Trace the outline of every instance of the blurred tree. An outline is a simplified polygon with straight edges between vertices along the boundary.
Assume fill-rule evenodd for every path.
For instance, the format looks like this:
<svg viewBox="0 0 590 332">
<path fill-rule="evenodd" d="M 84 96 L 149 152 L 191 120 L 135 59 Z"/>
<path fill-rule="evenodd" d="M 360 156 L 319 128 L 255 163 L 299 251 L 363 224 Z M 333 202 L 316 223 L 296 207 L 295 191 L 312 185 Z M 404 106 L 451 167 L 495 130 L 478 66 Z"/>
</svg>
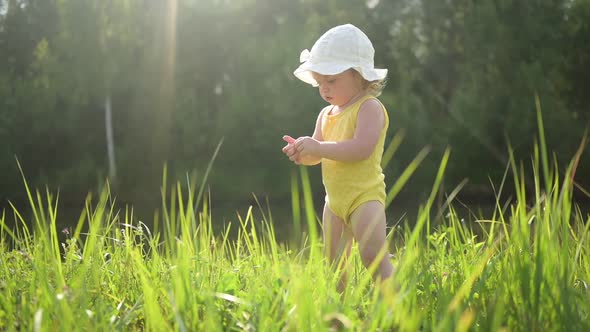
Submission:
<svg viewBox="0 0 590 332">
<path fill-rule="evenodd" d="M 563 97 L 559 92 L 558 83 L 564 81 L 563 72 L 558 67 L 567 60 L 563 45 L 564 30 L 567 24 L 564 1 L 541 1 L 531 2 L 511 1 L 477 2 L 462 0 L 447 1 L 401 1 L 387 4 L 390 22 L 392 61 L 395 65 L 390 76 L 395 82 L 393 96 L 399 121 L 395 125 L 409 129 L 413 148 L 432 143 L 438 151 L 448 145 L 453 146 L 454 156 L 446 177 L 455 183 L 465 177 L 470 178 L 475 188 L 482 185 L 488 188 L 487 176 L 498 180 L 507 161 L 507 147 L 508 140 L 516 150 L 517 158 L 525 158 L 532 150 L 533 139 L 536 135 L 535 94 L 541 95 L 546 123 L 547 135 L 558 139 L 549 148 L 561 150 L 570 158 L 580 138 L 581 129 L 565 106 Z"/>
<path fill-rule="evenodd" d="M 506 144 L 509 140 L 520 158 L 528 158 L 536 133 L 534 94 L 540 95 L 549 145 L 563 161 L 570 158 L 590 117 L 585 83 L 589 77 L 590 0 L 489 1 L 449 0 L 344 1 L 340 0 L 243 0 L 235 1 L 201 0 L 156 1 L 152 0 L 1 0 L 0 5 L 0 154 L 2 197 L 24 197 L 13 156 L 19 157 L 29 181 L 36 186 L 60 187 L 63 200 L 82 200 L 86 191 L 107 178 L 107 148 L 105 126 L 105 100 L 111 98 L 113 137 L 119 180 L 115 190 L 120 200 L 157 205 L 163 164 L 168 162 L 171 178 L 178 179 L 195 168 L 202 174 L 221 138 L 224 142 L 210 178 L 214 198 L 235 202 L 250 199 L 252 192 L 288 202 L 290 165 L 281 153 L 281 135 L 310 135 L 319 110 L 325 105 L 316 91 L 293 77 L 302 49 L 310 47 L 323 32 L 337 24 L 354 23 L 369 35 L 376 49 L 375 66 L 389 68 L 389 80 L 381 98 L 389 110 L 391 121 L 390 137 L 401 128 L 406 130 L 405 142 L 386 171 L 390 184 L 423 146 L 432 145 L 433 152 L 405 192 L 414 200 L 429 189 L 441 152 L 450 145 L 454 153 L 446 176 L 449 187 L 464 178 L 470 178 L 470 194 L 489 188 L 487 177 L 499 178 L 507 160 Z M 319 196 L 322 182 L 313 181 Z M 317 180 L 320 171 L 315 167 L 311 175 Z M 581 181 L 590 170 L 579 170 Z"/>
</svg>

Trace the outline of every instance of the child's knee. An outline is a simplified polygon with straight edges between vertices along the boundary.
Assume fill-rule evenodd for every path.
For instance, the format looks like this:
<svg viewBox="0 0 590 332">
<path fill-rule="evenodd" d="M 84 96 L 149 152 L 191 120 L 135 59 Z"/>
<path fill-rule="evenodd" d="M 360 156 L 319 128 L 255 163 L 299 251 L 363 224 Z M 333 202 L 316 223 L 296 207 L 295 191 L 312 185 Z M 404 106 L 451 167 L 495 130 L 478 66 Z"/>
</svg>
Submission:
<svg viewBox="0 0 590 332">
<path fill-rule="evenodd" d="M 385 257 L 389 256 L 388 255 L 385 247 L 379 247 L 369 244 L 367 244 L 364 248 L 360 249 L 360 255 L 364 265 L 368 267 L 370 265 L 376 260 L 382 261 Z"/>
<path fill-rule="evenodd" d="M 361 260 L 366 267 L 373 263 L 378 256 L 378 251 L 373 249 L 374 248 L 364 248 L 366 249 L 360 251 Z"/>
</svg>

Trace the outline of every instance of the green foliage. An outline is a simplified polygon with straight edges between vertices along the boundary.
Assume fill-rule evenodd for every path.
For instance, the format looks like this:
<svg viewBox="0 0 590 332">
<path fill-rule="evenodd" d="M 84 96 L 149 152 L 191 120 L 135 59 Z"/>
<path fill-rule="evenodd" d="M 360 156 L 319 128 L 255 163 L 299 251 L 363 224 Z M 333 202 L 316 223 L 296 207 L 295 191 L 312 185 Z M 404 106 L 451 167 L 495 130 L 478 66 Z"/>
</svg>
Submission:
<svg viewBox="0 0 590 332">
<path fill-rule="evenodd" d="M 571 15 L 583 15 L 581 11 L 572 7 L 583 5 L 578 1 L 540 1 L 536 2 L 508 1 L 484 2 L 462 1 L 433 1 L 411 2 L 400 1 L 390 4 L 393 15 L 388 17 L 394 39 L 389 43 L 394 65 L 394 98 L 400 127 L 421 133 L 408 137 L 416 142 L 412 149 L 435 142 L 436 149 L 449 145 L 454 148 L 456 159 L 450 165 L 448 177 L 457 181 L 466 176 L 476 184 L 486 184 L 488 175 L 498 180 L 508 159 L 504 146 L 509 142 L 519 157 L 523 157 L 534 145 L 530 138 L 535 129 L 534 94 L 542 96 L 544 107 L 552 111 L 547 115 L 551 144 L 564 159 L 572 155 L 588 120 L 588 107 L 583 105 L 583 116 L 567 106 L 569 98 L 565 98 L 563 91 L 573 76 L 567 77 L 564 64 L 568 63 L 569 54 L 567 31 L 572 22 L 567 18 Z"/>
<path fill-rule="evenodd" d="M 401 195 L 413 198 L 428 191 L 430 174 L 437 172 L 437 159 L 450 145 L 456 158 L 449 161 L 445 184 L 455 184 L 469 177 L 466 194 L 487 186 L 489 176 L 498 180 L 509 159 L 505 148 L 508 141 L 519 158 L 533 147 L 532 134 L 535 128 L 534 95 L 539 95 L 546 111 L 548 144 L 562 162 L 573 154 L 589 117 L 585 86 L 588 79 L 589 2 L 585 0 L 539 1 L 417 1 L 409 0 L 387 1 L 242 1 L 183 0 L 171 3 L 158 1 L 4 0 L 0 14 L 0 131 L 3 195 L 22 203 L 25 197 L 20 189 L 14 157 L 19 159 L 32 183 L 60 190 L 64 201 L 75 201 L 104 178 L 107 167 L 104 106 L 107 96 L 112 100 L 118 179 L 110 179 L 118 198 L 156 207 L 161 165 L 167 163 L 174 179 L 182 179 L 188 170 L 203 170 L 219 141 L 225 141 L 210 180 L 216 194 L 233 203 L 250 199 L 252 192 L 288 201 L 289 179 L 279 180 L 279 174 L 288 174 L 291 167 L 280 152 L 282 134 L 309 135 L 322 102 L 316 91 L 293 78 L 300 50 L 308 48 L 323 31 L 337 24 L 351 22 L 367 32 L 376 47 L 376 66 L 390 69 L 389 81 L 382 97 L 392 120 L 391 138 L 402 128 L 406 134 L 397 159 L 385 169 L 390 186 L 420 149 L 430 145 L 432 152 Z M 587 168 L 579 169 L 579 179 L 589 179 Z M 317 180 L 317 170 L 309 174 Z"/>
</svg>

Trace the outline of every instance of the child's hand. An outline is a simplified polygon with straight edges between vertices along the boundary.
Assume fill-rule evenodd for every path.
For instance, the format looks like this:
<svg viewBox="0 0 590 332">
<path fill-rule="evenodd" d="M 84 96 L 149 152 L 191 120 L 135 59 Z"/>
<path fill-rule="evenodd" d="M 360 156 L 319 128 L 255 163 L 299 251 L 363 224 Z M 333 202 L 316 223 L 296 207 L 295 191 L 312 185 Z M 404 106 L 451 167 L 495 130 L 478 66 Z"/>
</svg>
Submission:
<svg viewBox="0 0 590 332">
<path fill-rule="evenodd" d="M 288 143 L 282 150 L 289 158 L 292 161 L 296 164 L 299 164 L 299 153 L 295 148 L 295 144 L 296 140 L 290 136 L 286 135 L 284 137 L 283 135 L 283 140 L 287 142 Z"/>
<path fill-rule="evenodd" d="M 296 140 L 294 146 L 298 154 L 302 157 L 309 155 L 318 156 L 319 154 L 320 142 L 311 137 L 307 136 L 305 137 L 301 137 Z"/>
</svg>

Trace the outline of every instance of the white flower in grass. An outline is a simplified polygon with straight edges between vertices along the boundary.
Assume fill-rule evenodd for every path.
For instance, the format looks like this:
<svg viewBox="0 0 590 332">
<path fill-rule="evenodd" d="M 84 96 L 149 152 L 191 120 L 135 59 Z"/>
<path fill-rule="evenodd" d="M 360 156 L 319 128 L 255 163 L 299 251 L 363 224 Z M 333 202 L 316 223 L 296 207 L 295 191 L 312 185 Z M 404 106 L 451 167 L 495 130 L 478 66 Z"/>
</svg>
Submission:
<svg viewBox="0 0 590 332">
<path fill-rule="evenodd" d="M 89 318 L 93 318 L 94 314 L 93 311 L 92 311 L 88 309 L 85 310 Z"/>
</svg>

